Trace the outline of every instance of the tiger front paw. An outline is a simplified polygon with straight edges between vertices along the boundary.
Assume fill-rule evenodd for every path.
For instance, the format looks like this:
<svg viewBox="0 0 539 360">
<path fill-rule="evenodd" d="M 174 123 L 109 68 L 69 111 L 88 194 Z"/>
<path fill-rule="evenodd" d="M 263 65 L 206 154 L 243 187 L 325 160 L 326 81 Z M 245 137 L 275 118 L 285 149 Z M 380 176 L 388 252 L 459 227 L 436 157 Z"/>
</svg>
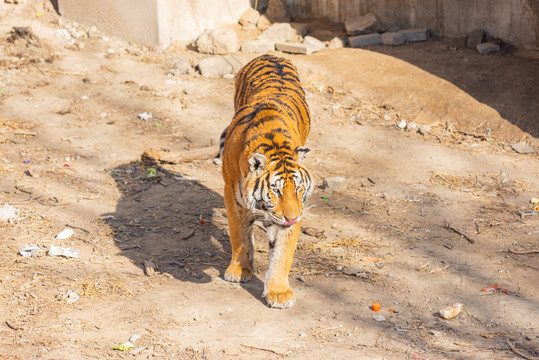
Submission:
<svg viewBox="0 0 539 360">
<path fill-rule="evenodd" d="M 251 279 L 252 273 L 252 271 L 246 268 L 244 268 L 240 266 L 234 265 L 230 265 L 225 272 L 224 277 L 225 280 L 231 282 L 247 282 Z"/>
<path fill-rule="evenodd" d="M 283 309 L 293 307 L 296 301 L 294 293 L 291 289 L 288 289 L 284 291 L 268 291 L 265 295 L 268 306 L 275 308 L 279 308 Z"/>
</svg>

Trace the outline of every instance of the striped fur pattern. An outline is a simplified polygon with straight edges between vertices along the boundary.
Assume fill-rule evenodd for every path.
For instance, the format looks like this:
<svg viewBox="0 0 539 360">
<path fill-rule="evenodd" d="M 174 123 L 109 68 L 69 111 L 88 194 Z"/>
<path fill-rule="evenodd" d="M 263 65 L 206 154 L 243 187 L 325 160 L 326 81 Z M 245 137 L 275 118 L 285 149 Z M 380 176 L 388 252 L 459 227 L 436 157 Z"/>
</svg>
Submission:
<svg viewBox="0 0 539 360">
<path fill-rule="evenodd" d="M 294 305 L 295 297 L 289 286 L 288 278 L 299 233 L 305 204 L 312 190 L 311 175 L 302 163 L 309 149 L 304 146 L 310 130 L 310 114 L 296 69 L 289 60 L 269 55 L 263 55 L 253 60 L 241 69 L 236 79 L 235 96 L 235 115 L 231 123 L 223 132 L 220 142 L 220 153 L 225 184 L 224 195 L 228 218 L 232 251 L 231 262 L 224 275 L 227 281 L 248 281 L 254 271 L 254 247 L 251 229 L 254 219 L 262 219 L 267 231 L 270 250 L 270 261 L 265 281 L 264 295 L 270 307 L 285 308 Z"/>
</svg>

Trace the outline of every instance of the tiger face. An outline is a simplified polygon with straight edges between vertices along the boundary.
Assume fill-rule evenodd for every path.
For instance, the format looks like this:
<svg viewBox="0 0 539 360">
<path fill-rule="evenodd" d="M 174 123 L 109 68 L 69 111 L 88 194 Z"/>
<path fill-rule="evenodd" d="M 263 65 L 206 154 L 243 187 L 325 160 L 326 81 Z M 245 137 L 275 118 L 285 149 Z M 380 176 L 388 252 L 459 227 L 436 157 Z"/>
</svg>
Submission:
<svg viewBox="0 0 539 360">
<path fill-rule="evenodd" d="M 264 154 L 254 153 L 249 160 L 250 170 L 244 185 L 244 202 L 250 210 L 264 215 L 264 223 L 266 227 L 275 225 L 285 228 L 293 226 L 301 220 L 303 215 L 303 207 L 312 191 L 311 178 L 309 172 L 302 163 L 309 149 L 304 147 L 299 147 L 294 150 L 296 157 L 285 153 L 280 156 L 269 156 L 269 160 Z"/>
</svg>

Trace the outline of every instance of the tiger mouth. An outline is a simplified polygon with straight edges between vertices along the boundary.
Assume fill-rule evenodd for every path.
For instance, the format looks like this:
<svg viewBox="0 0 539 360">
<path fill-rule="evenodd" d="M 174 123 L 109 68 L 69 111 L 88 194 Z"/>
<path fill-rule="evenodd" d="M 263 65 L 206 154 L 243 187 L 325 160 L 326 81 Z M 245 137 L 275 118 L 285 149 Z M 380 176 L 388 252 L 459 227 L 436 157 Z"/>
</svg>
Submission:
<svg viewBox="0 0 539 360">
<path fill-rule="evenodd" d="M 280 218 L 271 213 L 267 212 L 268 216 L 264 222 L 264 226 L 268 226 L 277 225 L 285 228 L 289 228 L 296 224 L 300 221 L 301 217 L 301 216 L 295 219 L 286 219 L 286 217 Z"/>
</svg>

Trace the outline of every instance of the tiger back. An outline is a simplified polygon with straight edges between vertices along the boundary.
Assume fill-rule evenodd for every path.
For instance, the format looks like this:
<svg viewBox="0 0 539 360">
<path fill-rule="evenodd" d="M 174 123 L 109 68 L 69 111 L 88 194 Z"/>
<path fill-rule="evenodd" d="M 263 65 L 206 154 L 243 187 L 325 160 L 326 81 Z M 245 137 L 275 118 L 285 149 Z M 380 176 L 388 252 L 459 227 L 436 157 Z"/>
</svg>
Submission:
<svg viewBox="0 0 539 360">
<path fill-rule="evenodd" d="M 310 114 L 296 68 L 286 59 L 264 54 L 250 62 L 237 74 L 234 98 L 235 116 L 223 133 L 220 140 L 223 178 L 225 183 L 224 195 L 227 212 L 232 253 L 232 258 L 224 276 L 227 281 L 248 281 L 254 271 L 254 244 L 251 225 L 256 218 L 262 219 L 267 230 L 270 252 L 270 261 L 265 281 L 264 295 L 269 306 L 283 308 L 294 305 L 295 297 L 289 286 L 288 277 L 300 229 L 305 203 L 312 190 L 311 174 L 302 164 L 309 149 L 304 146 L 310 130 Z"/>
</svg>

